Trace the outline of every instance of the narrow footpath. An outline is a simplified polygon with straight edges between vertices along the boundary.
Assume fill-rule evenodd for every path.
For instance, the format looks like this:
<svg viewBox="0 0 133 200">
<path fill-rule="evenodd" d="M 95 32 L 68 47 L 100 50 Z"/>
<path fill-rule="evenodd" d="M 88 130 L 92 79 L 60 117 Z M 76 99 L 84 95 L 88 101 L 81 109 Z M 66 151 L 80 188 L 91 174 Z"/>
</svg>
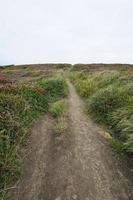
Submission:
<svg viewBox="0 0 133 200">
<path fill-rule="evenodd" d="M 25 157 L 23 161 L 23 175 L 13 197 L 13 200 L 133 200 L 132 186 L 127 174 L 121 167 L 119 161 L 114 154 L 108 142 L 101 133 L 105 131 L 96 124 L 86 115 L 84 103 L 77 93 L 73 85 L 67 80 L 69 88 L 69 127 L 67 132 L 57 137 L 52 131 L 52 120 L 48 116 L 41 119 L 39 123 L 35 124 L 26 149 L 24 153 Z"/>
</svg>

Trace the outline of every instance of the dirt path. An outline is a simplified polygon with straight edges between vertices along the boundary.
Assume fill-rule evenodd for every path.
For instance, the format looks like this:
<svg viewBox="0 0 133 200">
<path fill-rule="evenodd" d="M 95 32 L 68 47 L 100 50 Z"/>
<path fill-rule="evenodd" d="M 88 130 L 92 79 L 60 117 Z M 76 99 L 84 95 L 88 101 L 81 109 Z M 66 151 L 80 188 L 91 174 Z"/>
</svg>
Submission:
<svg viewBox="0 0 133 200">
<path fill-rule="evenodd" d="M 51 126 L 53 124 L 52 119 L 48 118 L 48 117 L 41 120 L 33 129 L 31 137 L 29 139 L 30 142 L 24 154 L 28 154 L 24 160 L 23 165 L 24 173 L 13 199 L 16 200 L 132 200 L 131 187 L 131 183 L 121 171 L 118 160 L 116 159 L 111 150 L 108 143 L 100 134 L 103 130 L 100 128 L 87 117 L 84 110 L 84 104 L 77 94 L 73 86 L 68 80 L 68 84 L 70 92 L 69 99 L 69 129 L 67 133 L 57 136 L 52 133 Z"/>
</svg>

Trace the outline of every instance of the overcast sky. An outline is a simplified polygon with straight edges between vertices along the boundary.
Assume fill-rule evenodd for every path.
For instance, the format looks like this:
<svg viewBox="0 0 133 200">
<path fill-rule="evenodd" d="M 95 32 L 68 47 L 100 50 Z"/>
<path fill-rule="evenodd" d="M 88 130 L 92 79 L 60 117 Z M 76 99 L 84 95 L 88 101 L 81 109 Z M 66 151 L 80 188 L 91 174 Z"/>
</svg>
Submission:
<svg viewBox="0 0 133 200">
<path fill-rule="evenodd" d="M 0 0 L 0 64 L 8 64 L 15 63 L 13 64 L 30 63 L 64 62 L 73 63 L 86 63 L 99 62 L 112 63 L 116 62 L 127 63 L 133 63 L 133 0 Z"/>
</svg>

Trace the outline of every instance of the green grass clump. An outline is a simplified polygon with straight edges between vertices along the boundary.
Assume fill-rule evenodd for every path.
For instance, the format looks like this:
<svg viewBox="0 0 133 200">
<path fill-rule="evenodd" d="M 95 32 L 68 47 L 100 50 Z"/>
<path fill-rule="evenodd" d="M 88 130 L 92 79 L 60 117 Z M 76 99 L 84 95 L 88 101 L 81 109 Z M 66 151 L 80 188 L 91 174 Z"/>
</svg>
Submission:
<svg viewBox="0 0 133 200">
<path fill-rule="evenodd" d="M 53 117 L 57 118 L 63 115 L 66 111 L 66 105 L 65 101 L 61 100 L 60 100 L 58 101 L 57 101 L 52 104 L 51 105 L 49 111 L 52 115 Z"/>
<path fill-rule="evenodd" d="M 116 109 L 128 104 L 130 102 L 130 98 L 132 94 L 133 88 L 133 84 L 126 85 L 122 87 L 118 87 L 120 86 L 113 84 L 115 85 L 110 85 L 109 87 L 102 89 L 101 89 L 94 94 L 90 99 L 89 104 L 88 104 L 90 112 L 97 114 L 98 117 L 102 119 L 100 120 L 106 121 L 108 113 L 109 113 Z"/>
<path fill-rule="evenodd" d="M 80 94 L 82 97 L 87 98 L 94 92 L 94 87 L 96 91 L 95 83 L 94 85 L 94 83 L 91 78 L 90 79 L 84 80 L 79 80 L 75 83 L 77 90 Z"/>
</svg>

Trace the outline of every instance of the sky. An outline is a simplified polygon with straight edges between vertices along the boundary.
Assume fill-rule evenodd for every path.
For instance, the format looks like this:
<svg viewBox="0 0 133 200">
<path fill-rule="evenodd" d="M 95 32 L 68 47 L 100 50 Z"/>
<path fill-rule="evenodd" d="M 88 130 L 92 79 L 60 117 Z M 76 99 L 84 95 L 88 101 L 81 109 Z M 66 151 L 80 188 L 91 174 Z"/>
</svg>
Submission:
<svg viewBox="0 0 133 200">
<path fill-rule="evenodd" d="M 106 63 L 133 63 L 133 0 L 0 0 L 0 65 L 7 64 L 50 63 Z"/>
</svg>

